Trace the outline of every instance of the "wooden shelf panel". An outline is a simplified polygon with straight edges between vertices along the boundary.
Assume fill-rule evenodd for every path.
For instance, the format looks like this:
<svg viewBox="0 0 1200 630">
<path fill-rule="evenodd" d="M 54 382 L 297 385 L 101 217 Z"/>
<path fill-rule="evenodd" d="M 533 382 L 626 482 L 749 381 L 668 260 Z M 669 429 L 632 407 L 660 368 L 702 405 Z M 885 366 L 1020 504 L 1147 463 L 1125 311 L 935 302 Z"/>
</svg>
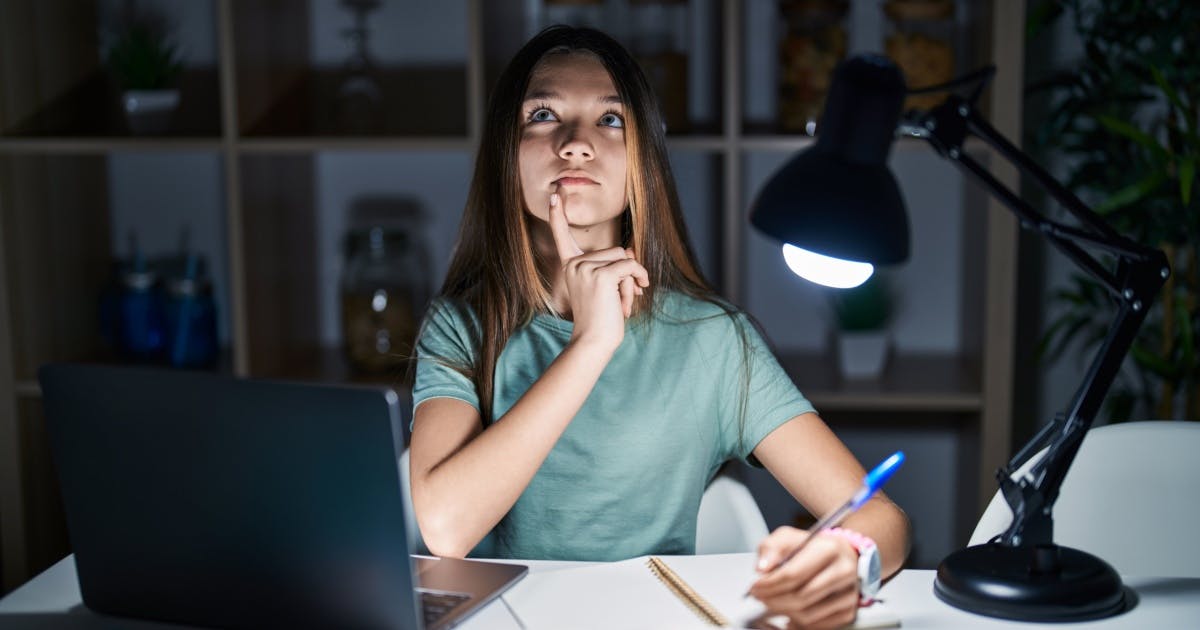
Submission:
<svg viewBox="0 0 1200 630">
<path fill-rule="evenodd" d="M 218 139 L 108 136 L 102 137 L 12 137 L 0 136 L 0 154 L 21 155 L 100 155 L 119 152 L 153 151 L 158 152 L 187 152 L 220 151 L 223 146 L 222 141 Z"/>
<path fill-rule="evenodd" d="M 241 121 L 244 135 L 253 138 L 388 136 L 467 138 L 467 69 L 460 66 L 420 67 L 385 68 L 377 73 L 378 97 L 373 107 L 359 108 L 351 104 L 354 99 L 341 99 L 338 94 L 345 84 L 346 75 L 339 70 L 311 69 L 304 72 L 281 91 L 258 120 Z"/>
<path fill-rule="evenodd" d="M 948 355 L 895 354 L 890 357 L 883 374 L 878 380 L 856 381 L 843 379 L 837 369 L 835 357 L 815 354 L 786 354 L 780 357 L 780 362 L 804 395 L 821 411 L 897 411 L 978 412 L 982 405 L 982 391 L 978 364 L 963 357 Z"/>
<path fill-rule="evenodd" d="M 107 74 L 98 70 L 27 118 L 4 130 L 4 139 L 90 138 L 95 139 L 133 138 L 142 139 L 156 138 L 191 139 L 202 137 L 217 138 L 221 136 L 219 79 L 214 68 L 193 68 L 184 72 L 180 80 L 180 105 L 171 118 L 170 126 L 163 134 L 147 135 L 136 135 L 131 132 L 125 118 L 121 103 L 121 90 Z"/>
</svg>

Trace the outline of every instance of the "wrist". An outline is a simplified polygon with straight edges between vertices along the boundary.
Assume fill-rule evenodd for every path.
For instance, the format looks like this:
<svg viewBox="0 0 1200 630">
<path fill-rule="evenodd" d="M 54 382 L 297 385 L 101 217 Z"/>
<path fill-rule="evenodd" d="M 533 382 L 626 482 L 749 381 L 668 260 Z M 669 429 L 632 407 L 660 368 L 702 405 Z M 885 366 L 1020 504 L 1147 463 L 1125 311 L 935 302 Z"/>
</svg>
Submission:
<svg viewBox="0 0 1200 630">
<path fill-rule="evenodd" d="M 586 355 L 590 360 L 608 361 L 621 343 L 620 339 L 613 340 L 594 335 L 585 334 L 574 334 L 568 342 L 564 352 L 569 351 Z"/>
<path fill-rule="evenodd" d="M 858 572 L 860 596 L 860 605 L 869 605 L 880 588 L 882 574 L 878 548 L 873 539 L 859 532 L 843 528 L 831 528 L 823 533 L 840 538 L 850 544 L 858 554 Z"/>
</svg>

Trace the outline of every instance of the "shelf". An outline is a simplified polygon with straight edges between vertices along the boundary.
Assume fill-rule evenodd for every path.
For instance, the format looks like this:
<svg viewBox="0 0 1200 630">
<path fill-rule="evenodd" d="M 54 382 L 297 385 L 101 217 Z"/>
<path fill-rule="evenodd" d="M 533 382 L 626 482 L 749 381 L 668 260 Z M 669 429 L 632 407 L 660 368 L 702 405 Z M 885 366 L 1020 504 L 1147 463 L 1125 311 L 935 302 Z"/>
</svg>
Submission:
<svg viewBox="0 0 1200 630">
<path fill-rule="evenodd" d="M 133 135 L 125 120 L 120 100 L 121 91 L 105 72 L 96 71 L 25 119 L 4 130 L 4 141 L 64 139 L 103 139 L 107 141 L 118 139 L 134 139 L 138 141 L 207 138 L 219 138 L 221 134 L 218 75 L 213 68 L 193 68 L 185 71 L 180 80 L 180 106 L 173 114 L 169 130 L 158 136 Z"/>
<path fill-rule="evenodd" d="M 846 381 L 837 372 L 837 361 L 834 357 L 814 353 L 782 355 L 779 361 L 802 392 L 819 411 L 956 412 L 977 412 L 983 407 L 978 362 L 951 355 L 894 354 L 889 359 L 883 375 L 876 381 Z"/>
<path fill-rule="evenodd" d="M 82 155 L 145 151 L 166 152 L 184 152 L 217 151 L 222 149 L 222 141 L 218 139 L 204 139 L 112 136 L 108 137 L 64 137 L 42 138 L 8 137 L 0 136 L 0 154 L 21 155 L 52 154 L 67 155 Z"/>
<path fill-rule="evenodd" d="M 338 93 L 346 77 L 342 71 L 331 69 L 309 69 L 291 82 L 257 119 L 241 122 L 247 138 L 370 137 L 445 138 L 450 141 L 467 139 L 467 72 L 464 66 L 388 67 L 378 72 L 379 97 L 376 105 L 361 117 L 350 112 L 351 105 L 339 104 Z"/>
</svg>

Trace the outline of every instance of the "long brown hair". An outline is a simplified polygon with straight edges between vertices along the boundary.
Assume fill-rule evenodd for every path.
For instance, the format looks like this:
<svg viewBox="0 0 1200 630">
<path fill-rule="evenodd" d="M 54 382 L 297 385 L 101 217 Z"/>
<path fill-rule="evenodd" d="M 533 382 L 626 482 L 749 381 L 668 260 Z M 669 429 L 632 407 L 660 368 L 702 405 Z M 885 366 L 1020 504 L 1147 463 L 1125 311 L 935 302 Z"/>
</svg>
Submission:
<svg viewBox="0 0 1200 630">
<path fill-rule="evenodd" d="M 629 203 L 623 217 L 624 247 L 631 247 L 649 275 L 649 285 L 634 303 L 634 318 L 644 318 L 656 305 L 655 294 L 660 291 L 676 291 L 719 304 L 731 315 L 735 309 L 719 298 L 703 277 L 690 246 L 668 158 L 663 123 L 653 91 L 637 63 L 617 41 L 595 29 L 560 26 L 546 28 L 523 46 L 504 70 L 491 97 L 459 236 L 441 293 L 443 297 L 458 299 L 475 311 L 480 329 L 473 331 L 477 355 L 474 366 L 456 366 L 475 382 L 484 425 L 491 423 L 496 361 L 512 333 L 536 314 L 549 311 L 550 281 L 540 272 L 530 232 L 534 218 L 525 209 L 519 176 L 518 155 L 522 106 L 531 73 L 546 54 L 583 53 L 594 55 L 607 70 L 623 103 L 627 168 L 626 186 Z"/>
</svg>

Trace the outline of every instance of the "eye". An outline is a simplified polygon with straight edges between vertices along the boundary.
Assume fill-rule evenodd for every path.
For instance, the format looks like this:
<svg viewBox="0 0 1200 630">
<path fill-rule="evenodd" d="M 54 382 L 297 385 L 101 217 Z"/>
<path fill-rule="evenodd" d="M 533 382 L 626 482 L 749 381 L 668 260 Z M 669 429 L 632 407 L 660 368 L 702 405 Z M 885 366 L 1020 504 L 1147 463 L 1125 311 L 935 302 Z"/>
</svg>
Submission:
<svg viewBox="0 0 1200 630">
<path fill-rule="evenodd" d="M 607 112 L 599 120 L 599 125 L 617 128 L 623 128 L 623 120 L 621 116 L 614 112 Z"/>
<path fill-rule="evenodd" d="M 530 114 L 529 119 L 530 122 L 548 122 L 557 120 L 556 116 L 548 109 L 543 107 L 536 109 Z"/>
</svg>

